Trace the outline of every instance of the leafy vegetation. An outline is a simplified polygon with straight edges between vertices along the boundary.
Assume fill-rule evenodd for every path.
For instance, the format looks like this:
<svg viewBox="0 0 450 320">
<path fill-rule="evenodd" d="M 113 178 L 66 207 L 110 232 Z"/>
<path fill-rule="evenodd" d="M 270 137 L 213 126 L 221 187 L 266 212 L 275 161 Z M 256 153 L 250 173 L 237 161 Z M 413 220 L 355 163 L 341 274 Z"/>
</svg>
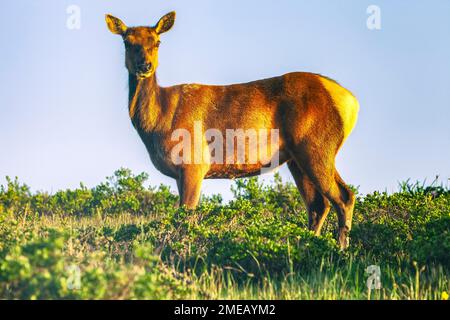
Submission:
<svg viewBox="0 0 450 320">
<path fill-rule="evenodd" d="M 91 189 L 85 187 L 48 194 L 44 192 L 32 193 L 28 186 L 8 178 L 6 186 L 0 186 L 0 298 L 5 299 L 218 299 L 438 299 L 447 298 L 450 287 L 450 190 L 444 186 L 404 183 L 397 194 L 377 193 L 358 197 L 354 218 L 350 250 L 340 252 L 334 238 L 337 219 L 333 211 L 327 220 L 322 237 L 314 237 L 307 229 L 307 215 L 296 187 L 276 176 L 273 184 L 265 185 L 255 178 L 236 181 L 233 187 L 234 199 L 225 205 L 220 196 L 204 197 L 199 208 L 191 211 L 176 206 L 178 198 L 165 186 L 145 187 L 147 174 L 133 175 L 128 169 L 120 169 L 103 183 Z M 366 267 L 377 264 L 381 270 L 381 289 L 368 290 Z"/>
</svg>

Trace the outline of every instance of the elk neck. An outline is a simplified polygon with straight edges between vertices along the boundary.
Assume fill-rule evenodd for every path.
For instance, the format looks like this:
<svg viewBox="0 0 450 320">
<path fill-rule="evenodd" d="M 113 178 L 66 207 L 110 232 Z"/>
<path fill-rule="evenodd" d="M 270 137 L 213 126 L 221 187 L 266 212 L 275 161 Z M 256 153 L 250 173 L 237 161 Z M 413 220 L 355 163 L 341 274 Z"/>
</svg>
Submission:
<svg viewBox="0 0 450 320">
<path fill-rule="evenodd" d="M 143 79 L 137 79 L 135 75 L 129 73 L 129 115 L 132 122 L 136 129 L 146 132 L 151 132 L 157 130 L 158 125 L 162 113 L 161 98 L 161 90 L 157 83 L 156 74 L 154 74 L 150 77 Z"/>
</svg>

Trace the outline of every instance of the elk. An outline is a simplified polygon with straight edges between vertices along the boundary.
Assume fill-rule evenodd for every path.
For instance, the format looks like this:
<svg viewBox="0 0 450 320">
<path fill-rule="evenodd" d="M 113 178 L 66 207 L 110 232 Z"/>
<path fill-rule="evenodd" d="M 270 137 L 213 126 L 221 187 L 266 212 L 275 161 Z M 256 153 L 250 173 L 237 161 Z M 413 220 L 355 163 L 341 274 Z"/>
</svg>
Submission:
<svg viewBox="0 0 450 320">
<path fill-rule="evenodd" d="M 158 49 L 160 45 L 160 35 L 170 30 L 175 22 L 175 11 L 164 15 L 154 26 L 128 27 L 119 19 L 111 15 L 105 15 L 107 26 L 111 32 L 122 37 L 126 51 L 125 64 L 129 74 L 129 115 L 132 123 L 143 142 L 155 167 L 164 174 L 176 180 L 180 198 L 180 204 L 192 209 L 196 207 L 199 201 L 203 179 L 248 177 L 259 174 L 276 154 L 280 165 L 286 163 L 306 206 L 310 230 L 319 235 L 331 207 L 335 208 L 338 218 L 338 243 L 343 250 L 348 246 L 355 200 L 354 194 L 345 183 L 335 168 L 335 158 L 338 151 L 355 126 L 360 105 L 353 94 L 332 79 L 313 73 L 295 72 L 276 77 L 241 84 L 217 85 L 184 84 L 167 87 L 158 86 L 155 72 L 158 65 Z M 195 122 L 200 123 L 202 136 L 201 141 L 202 148 L 209 150 L 208 140 L 204 133 L 213 128 L 222 132 L 231 129 L 276 129 L 279 134 L 277 148 L 261 147 L 271 149 L 262 156 L 258 155 L 257 163 L 246 162 L 249 154 L 257 151 L 246 141 L 246 152 L 243 163 L 219 163 L 210 161 L 207 154 L 199 164 L 190 162 L 174 163 L 170 154 L 179 142 L 173 139 L 174 130 L 182 129 L 192 133 Z"/>
</svg>

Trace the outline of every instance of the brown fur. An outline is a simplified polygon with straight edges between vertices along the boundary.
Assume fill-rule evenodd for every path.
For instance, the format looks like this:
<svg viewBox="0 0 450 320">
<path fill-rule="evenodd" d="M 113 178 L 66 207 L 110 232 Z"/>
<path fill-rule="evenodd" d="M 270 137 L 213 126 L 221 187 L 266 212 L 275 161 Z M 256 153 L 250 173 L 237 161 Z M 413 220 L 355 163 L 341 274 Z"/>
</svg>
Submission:
<svg viewBox="0 0 450 320">
<path fill-rule="evenodd" d="M 331 205 L 337 209 L 339 228 L 339 241 L 342 248 L 347 246 L 355 198 L 352 192 L 342 180 L 335 168 L 335 158 L 339 149 L 355 124 L 359 106 L 352 94 L 332 80 L 316 74 L 296 72 L 277 77 L 247 83 L 221 86 L 186 84 L 169 87 L 158 87 L 155 72 L 158 63 L 157 54 L 160 34 L 169 30 L 173 24 L 176 13 L 169 13 L 160 20 L 156 26 L 128 28 L 119 19 L 106 15 L 109 30 L 122 36 L 126 44 L 126 65 L 129 72 L 129 111 L 131 120 L 145 145 L 156 168 L 164 174 L 176 179 L 182 204 L 192 209 L 198 204 L 202 181 L 206 178 L 232 178 L 256 175 L 273 155 L 276 150 L 267 149 L 269 158 L 258 158 L 258 163 L 248 163 L 248 155 L 256 150 L 247 149 L 245 163 L 231 164 L 215 164 L 208 163 L 175 165 L 171 160 L 171 151 L 178 142 L 171 139 L 172 132 L 180 127 L 193 131 L 194 121 L 200 121 L 203 129 L 216 128 L 225 134 L 225 129 L 279 129 L 280 140 L 279 146 L 280 164 L 287 163 L 308 210 L 310 227 L 318 236 Z M 143 74 L 138 67 L 143 64 L 150 68 L 150 72 Z M 203 140 L 203 147 L 208 148 L 207 141 Z"/>
</svg>

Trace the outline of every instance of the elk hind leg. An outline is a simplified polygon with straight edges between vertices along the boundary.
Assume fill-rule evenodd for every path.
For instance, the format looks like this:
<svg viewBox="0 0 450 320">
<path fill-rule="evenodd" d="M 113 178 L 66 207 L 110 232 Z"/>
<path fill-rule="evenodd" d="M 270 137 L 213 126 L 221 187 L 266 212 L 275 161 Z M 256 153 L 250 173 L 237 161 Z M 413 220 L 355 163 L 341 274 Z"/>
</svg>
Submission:
<svg viewBox="0 0 450 320">
<path fill-rule="evenodd" d="M 313 231 L 316 236 L 320 235 L 324 223 L 331 207 L 329 200 L 320 193 L 310 179 L 300 168 L 295 162 L 294 160 L 288 161 L 288 167 L 295 181 L 297 187 L 304 201 L 308 214 L 309 229 Z"/>
<path fill-rule="evenodd" d="M 354 194 L 350 188 L 346 184 L 342 179 L 337 171 L 335 169 L 335 181 L 338 188 L 338 192 L 339 196 L 336 205 L 339 210 L 337 208 L 338 216 L 338 224 L 339 228 L 338 233 L 338 237 L 339 243 L 342 249 L 348 248 L 349 242 L 349 232 L 351 231 L 352 225 L 353 214 L 356 198 Z"/>
<path fill-rule="evenodd" d="M 353 193 L 345 183 L 337 172 L 334 165 L 334 158 L 328 157 L 324 154 L 318 154 L 317 151 L 322 149 L 318 148 L 310 148 L 304 146 L 293 152 L 294 159 L 304 173 L 314 185 L 319 192 L 329 200 L 337 212 L 338 220 L 338 241 L 341 249 L 347 248 L 349 244 L 349 235 L 352 225 L 352 218 L 355 201 L 355 197 Z"/>
</svg>

